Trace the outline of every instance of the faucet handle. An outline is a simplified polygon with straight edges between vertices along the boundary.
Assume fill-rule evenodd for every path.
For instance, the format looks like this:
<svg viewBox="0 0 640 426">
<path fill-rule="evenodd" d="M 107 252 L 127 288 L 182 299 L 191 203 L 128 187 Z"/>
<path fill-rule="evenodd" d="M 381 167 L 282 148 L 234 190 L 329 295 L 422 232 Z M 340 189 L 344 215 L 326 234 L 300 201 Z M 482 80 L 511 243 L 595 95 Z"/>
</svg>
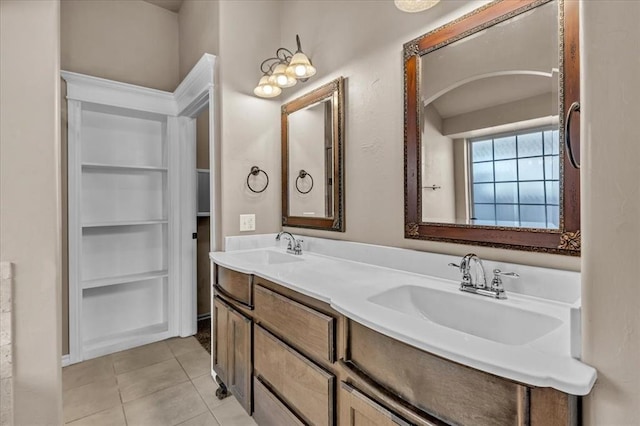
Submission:
<svg viewBox="0 0 640 426">
<path fill-rule="evenodd" d="M 467 262 L 464 258 L 460 264 L 450 263 L 449 262 L 448 266 L 458 268 L 459 270 L 463 275 L 461 281 L 461 285 L 464 286 L 470 286 L 471 284 L 471 276 L 468 269 L 468 264 Z"/>
<path fill-rule="evenodd" d="M 520 277 L 520 275 L 516 273 L 512 272 L 504 272 L 499 269 L 494 269 L 493 272 L 494 276 L 491 283 L 491 290 L 498 292 L 504 292 L 504 289 L 502 285 L 502 281 L 501 277 L 504 277 L 516 279 Z"/>
<path fill-rule="evenodd" d="M 514 272 L 504 272 L 499 269 L 493 269 L 494 277 L 498 277 L 503 276 L 517 279 L 518 277 L 519 279 L 520 275 Z"/>
</svg>

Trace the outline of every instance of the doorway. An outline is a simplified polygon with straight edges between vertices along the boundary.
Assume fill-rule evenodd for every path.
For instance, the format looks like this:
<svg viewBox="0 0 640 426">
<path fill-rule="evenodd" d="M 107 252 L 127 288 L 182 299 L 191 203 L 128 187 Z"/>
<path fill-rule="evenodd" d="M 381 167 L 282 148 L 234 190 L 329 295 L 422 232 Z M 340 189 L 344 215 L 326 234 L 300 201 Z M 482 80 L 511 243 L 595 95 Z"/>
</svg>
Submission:
<svg viewBox="0 0 640 426">
<path fill-rule="evenodd" d="M 196 298 L 197 332 L 195 337 L 210 354 L 211 350 L 211 292 L 209 251 L 211 251 L 210 236 L 211 227 L 210 192 L 209 137 L 209 110 L 208 105 L 196 118 L 196 142 L 197 200 L 197 211 L 196 274 Z"/>
</svg>

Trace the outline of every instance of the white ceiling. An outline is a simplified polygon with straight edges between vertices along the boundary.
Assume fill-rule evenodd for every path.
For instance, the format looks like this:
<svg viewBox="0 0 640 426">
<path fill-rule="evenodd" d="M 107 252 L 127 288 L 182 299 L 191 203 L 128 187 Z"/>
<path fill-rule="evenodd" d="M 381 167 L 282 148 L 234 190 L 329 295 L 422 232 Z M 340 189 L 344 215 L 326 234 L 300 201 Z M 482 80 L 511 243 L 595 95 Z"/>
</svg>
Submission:
<svg viewBox="0 0 640 426">
<path fill-rule="evenodd" d="M 183 0 L 143 0 L 145 1 L 173 12 L 178 12 L 183 2 Z"/>
<path fill-rule="evenodd" d="M 444 119 L 549 93 L 551 97 L 557 90 L 558 73 L 557 4 L 552 2 L 522 14 L 421 57 L 422 79 L 421 93 L 424 102 L 433 104 L 440 116 Z"/>
<path fill-rule="evenodd" d="M 536 75 L 516 74 L 491 77 L 478 80 L 461 86 L 446 93 L 433 102 L 441 117 L 445 119 L 462 114 L 484 109 L 548 93 L 550 97 L 554 89 L 552 77 Z"/>
</svg>

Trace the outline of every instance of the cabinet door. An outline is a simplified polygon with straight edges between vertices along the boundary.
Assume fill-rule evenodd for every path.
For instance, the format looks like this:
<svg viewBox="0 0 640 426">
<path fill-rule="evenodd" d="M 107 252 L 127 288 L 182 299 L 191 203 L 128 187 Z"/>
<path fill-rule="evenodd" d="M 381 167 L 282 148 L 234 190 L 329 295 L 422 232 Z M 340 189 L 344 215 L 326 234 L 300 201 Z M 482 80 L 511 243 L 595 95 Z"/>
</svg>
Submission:
<svg viewBox="0 0 640 426">
<path fill-rule="evenodd" d="M 230 307 L 215 297 L 213 306 L 214 310 L 212 317 L 214 322 L 212 329 L 214 333 L 212 337 L 213 351 L 213 366 L 214 370 L 222 381 L 227 383 L 228 361 L 228 314 Z"/>
<path fill-rule="evenodd" d="M 252 321 L 230 307 L 228 311 L 227 333 L 228 365 L 226 383 L 227 387 L 249 414 L 251 414 L 251 387 L 252 365 Z"/>
<path fill-rule="evenodd" d="M 409 426 L 409 423 L 399 417 L 372 399 L 346 383 L 341 382 L 341 417 L 340 421 L 341 425 L 348 426 Z"/>
</svg>

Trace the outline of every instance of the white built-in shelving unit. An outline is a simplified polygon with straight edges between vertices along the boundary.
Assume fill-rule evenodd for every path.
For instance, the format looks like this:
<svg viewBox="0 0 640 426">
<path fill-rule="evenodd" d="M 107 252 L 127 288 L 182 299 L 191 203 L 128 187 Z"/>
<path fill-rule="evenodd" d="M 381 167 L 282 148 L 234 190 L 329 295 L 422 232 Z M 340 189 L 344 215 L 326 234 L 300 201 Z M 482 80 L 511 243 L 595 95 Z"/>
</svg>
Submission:
<svg viewBox="0 0 640 426">
<path fill-rule="evenodd" d="M 69 98 L 69 115 L 70 227 L 74 228 L 75 237 L 69 244 L 73 248 L 71 276 L 75 293 L 76 349 L 85 358 L 168 337 L 174 334 L 169 325 L 173 321 L 170 302 L 175 279 L 170 274 L 172 213 L 168 207 L 171 195 L 170 178 L 169 145 L 176 142 L 168 130 L 171 115 L 131 108 L 76 100 Z M 70 94 L 79 83 L 88 91 L 93 86 L 102 87 L 105 81 L 71 74 L 66 74 Z M 149 89 L 148 96 L 157 98 L 156 112 L 168 97 Z M 131 93 L 131 86 L 108 82 L 113 89 Z M 133 93 L 145 90 L 137 87 Z"/>
<path fill-rule="evenodd" d="M 188 335 L 195 332 L 195 273 L 195 243 L 191 235 L 196 231 L 195 134 L 195 115 L 213 101 L 213 56 L 205 55 L 174 93 L 160 91 L 65 71 L 61 73 L 67 84 L 68 141 L 69 329 L 71 363 L 179 335 Z"/>
</svg>

